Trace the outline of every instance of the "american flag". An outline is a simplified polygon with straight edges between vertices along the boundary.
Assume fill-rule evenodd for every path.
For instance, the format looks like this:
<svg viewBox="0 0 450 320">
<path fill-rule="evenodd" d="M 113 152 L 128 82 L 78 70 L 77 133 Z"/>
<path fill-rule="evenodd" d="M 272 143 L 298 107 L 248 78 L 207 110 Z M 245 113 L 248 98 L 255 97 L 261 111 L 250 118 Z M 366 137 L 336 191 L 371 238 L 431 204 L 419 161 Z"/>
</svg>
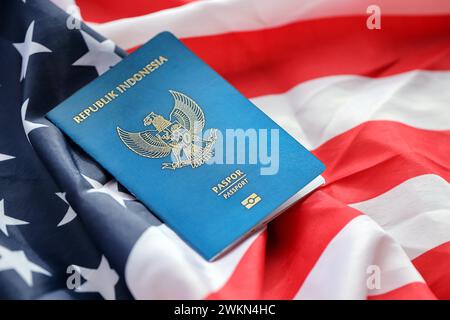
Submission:
<svg viewBox="0 0 450 320">
<path fill-rule="evenodd" d="M 54 299 L 450 299 L 450 37 L 450 2 L 446 0 L 321 0 L 317 1 L 297 0 L 133 0 L 1 0 L 0 13 L 0 298 Z M 206 262 L 87 155 L 61 134 L 43 115 L 155 35 L 166 30 L 173 32 L 192 50 L 324 162 L 326 184 L 216 262 Z M 372 4 L 379 8 L 379 27 L 369 28 Z"/>
</svg>

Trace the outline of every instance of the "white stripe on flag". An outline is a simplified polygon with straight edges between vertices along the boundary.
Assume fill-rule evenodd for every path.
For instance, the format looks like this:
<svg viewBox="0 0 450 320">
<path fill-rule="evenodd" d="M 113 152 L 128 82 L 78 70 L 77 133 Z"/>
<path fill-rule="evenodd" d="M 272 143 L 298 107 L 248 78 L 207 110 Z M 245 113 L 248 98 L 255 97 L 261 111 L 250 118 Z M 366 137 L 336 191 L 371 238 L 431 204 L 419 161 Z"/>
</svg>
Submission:
<svg viewBox="0 0 450 320">
<path fill-rule="evenodd" d="M 363 215 L 355 218 L 344 227 L 329 244 L 307 277 L 294 299 L 365 299 L 370 295 L 375 295 L 388 292 L 413 282 L 423 282 L 423 280 L 399 245 L 368 217 Z M 379 284 L 375 279 L 379 270 Z"/>
<path fill-rule="evenodd" d="M 51 2 L 52 2 L 70 15 L 78 19 L 82 19 L 81 18 L 80 10 L 75 1 L 76 0 L 51 0 Z"/>
<path fill-rule="evenodd" d="M 359 76 L 342 75 L 319 78 L 298 85 L 287 92 L 282 94 L 263 96 L 251 99 L 257 106 L 293 136 L 309 149 L 314 149 L 333 137 L 353 128 L 364 122 L 372 120 L 386 120 L 397 121 L 407 125 L 421 129 L 438 130 L 450 130 L 450 114 L 449 110 L 450 92 L 450 72 L 426 71 L 412 71 L 392 76 L 380 78 L 370 78 Z"/>
<path fill-rule="evenodd" d="M 217 290 L 223 286 L 230 276 L 246 251 L 260 233 L 253 235 L 223 257 L 213 262 L 207 262 L 195 252 L 170 229 L 164 225 L 149 227 L 138 240 L 134 246 L 128 258 L 125 270 L 125 278 L 130 291 L 136 299 L 200 299 Z"/>
<path fill-rule="evenodd" d="M 401 245 L 410 258 L 413 259 L 433 248 L 450 241 L 450 186 L 448 182 L 439 176 L 430 174 L 415 177 L 404 182 L 394 188 L 379 196 L 362 202 L 351 204 L 352 207 L 368 215 L 374 220 Z"/>
</svg>

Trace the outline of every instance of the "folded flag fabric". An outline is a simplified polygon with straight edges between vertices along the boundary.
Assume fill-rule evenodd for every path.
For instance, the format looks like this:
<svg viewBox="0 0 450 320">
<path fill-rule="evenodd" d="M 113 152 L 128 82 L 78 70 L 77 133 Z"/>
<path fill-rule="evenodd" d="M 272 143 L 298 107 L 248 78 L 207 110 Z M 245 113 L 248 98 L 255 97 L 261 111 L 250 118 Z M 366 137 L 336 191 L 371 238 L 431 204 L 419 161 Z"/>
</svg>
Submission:
<svg viewBox="0 0 450 320">
<path fill-rule="evenodd" d="M 3 0 L 0 5 L 0 232 L 0 298 L 25 299 L 238 299 L 450 299 L 450 89 L 450 2 L 443 0 L 418 0 L 410 2 L 379 0 L 377 5 L 381 12 L 379 29 L 368 28 L 371 1 L 245 0 L 166 1 L 58 0 Z M 224 257 L 214 262 L 206 262 L 145 208 L 93 160 L 42 116 L 74 92 L 106 71 L 153 36 L 165 29 L 172 32 L 205 61 L 324 162 L 326 185 L 270 223 L 266 229 L 248 239 Z"/>
</svg>

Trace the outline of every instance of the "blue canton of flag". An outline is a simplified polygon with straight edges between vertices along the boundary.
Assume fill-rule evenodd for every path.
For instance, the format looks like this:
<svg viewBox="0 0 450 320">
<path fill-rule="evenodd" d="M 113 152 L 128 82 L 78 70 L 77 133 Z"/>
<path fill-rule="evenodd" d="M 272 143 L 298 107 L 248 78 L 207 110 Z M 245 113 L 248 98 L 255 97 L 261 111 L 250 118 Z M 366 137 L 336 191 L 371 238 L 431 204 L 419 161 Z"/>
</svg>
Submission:
<svg viewBox="0 0 450 320">
<path fill-rule="evenodd" d="M 90 299 L 94 298 L 115 299 L 125 299 L 132 298 L 124 279 L 126 260 L 137 239 L 152 224 L 158 223 L 145 207 L 137 201 L 79 148 L 63 137 L 60 131 L 42 116 L 66 98 L 120 61 L 126 53 L 82 23 L 80 28 L 69 28 L 68 15 L 48 1 L 2 0 L 0 6 L 0 103 L 1 107 L 0 124 L 0 171 L 0 299 Z"/>
</svg>

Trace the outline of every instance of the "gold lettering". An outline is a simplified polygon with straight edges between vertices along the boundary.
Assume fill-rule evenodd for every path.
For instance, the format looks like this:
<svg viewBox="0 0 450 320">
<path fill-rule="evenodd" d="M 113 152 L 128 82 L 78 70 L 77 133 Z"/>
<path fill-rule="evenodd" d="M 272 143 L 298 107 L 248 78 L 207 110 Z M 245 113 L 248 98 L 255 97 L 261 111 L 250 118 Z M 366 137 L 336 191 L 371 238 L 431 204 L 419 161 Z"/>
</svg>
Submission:
<svg viewBox="0 0 450 320">
<path fill-rule="evenodd" d="M 137 81 L 137 82 L 142 80 L 143 79 L 142 75 L 138 74 L 134 74 L 133 78 Z"/>
<path fill-rule="evenodd" d="M 82 111 L 78 114 L 72 117 L 75 123 L 79 124 L 85 120 L 100 109 L 116 98 L 121 94 L 125 92 L 152 72 L 159 68 L 163 64 L 168 61 L 168 58 L 164 56 L 160 56 L 152 60 L 144 67 L 140 70 L 135 73 L 129 78 L 125 80 L 121 83 L 117 85 L 115 89 L 108 92 L 102 97 L 97 100 L 90 106 Z M 217 190 L 212 189 L 217 193 L 221 188 L 225 188 L 230 182 L 226 182 L 225 186 L 217 187 Z M 234 179 L 234 177 L 230 179 Z"/>
<path fill-rule="evenodd" d="M 211 187 L 211 189 L 214 193 L 218 195 L 222 195 L 224 199 L 227 199 L 248 183 L 248 181 L 245 177 L 245 173 L 238 169 L 237 169 L 222 180 L 214 186 Z"/>
<path fill-rule="evenodd" d="M 83 111 L 79 113 L 79 116 L 84 120 L 87 118 L 85 114 L 84 115 L 84 111 Z"/>
<path fill-rule="evenodd" d="M 156 61 L 152 61 L 151 63 L 152 69 L 152 71 L 157 69 L 159 66 L 159 65 Z"/>
<path fill-rule="evenodd" d="M 145 68 L 141 70 L 140 69 L 139 74 L 144 77 L 146 77 L 144 76 L 150 74 L 150 71 L 149 71 Z"/>
<path fill-rule="evenodd" d="M 125 92 L 128 89 L 132 87 L 127 83 L 123 82 L 125 83 L 119 85 L 117 88 L 120 92 L 121 93 Z"/>
<path fill-rule="evenodd" d="M 117 95 L 119 94 L 115 93 L 115 91 L 113 90 L 111 91 L 107 94 L 110 98 L 114 99 L 119 96 Z"/>
<path fill-rule="evenodd" d="M 83 120 L 79 117 L 81 116 L 76 115 L 78 116 L 74 116 L 73 119 L 77 124 L 81 123 Z"/>
</svg>

